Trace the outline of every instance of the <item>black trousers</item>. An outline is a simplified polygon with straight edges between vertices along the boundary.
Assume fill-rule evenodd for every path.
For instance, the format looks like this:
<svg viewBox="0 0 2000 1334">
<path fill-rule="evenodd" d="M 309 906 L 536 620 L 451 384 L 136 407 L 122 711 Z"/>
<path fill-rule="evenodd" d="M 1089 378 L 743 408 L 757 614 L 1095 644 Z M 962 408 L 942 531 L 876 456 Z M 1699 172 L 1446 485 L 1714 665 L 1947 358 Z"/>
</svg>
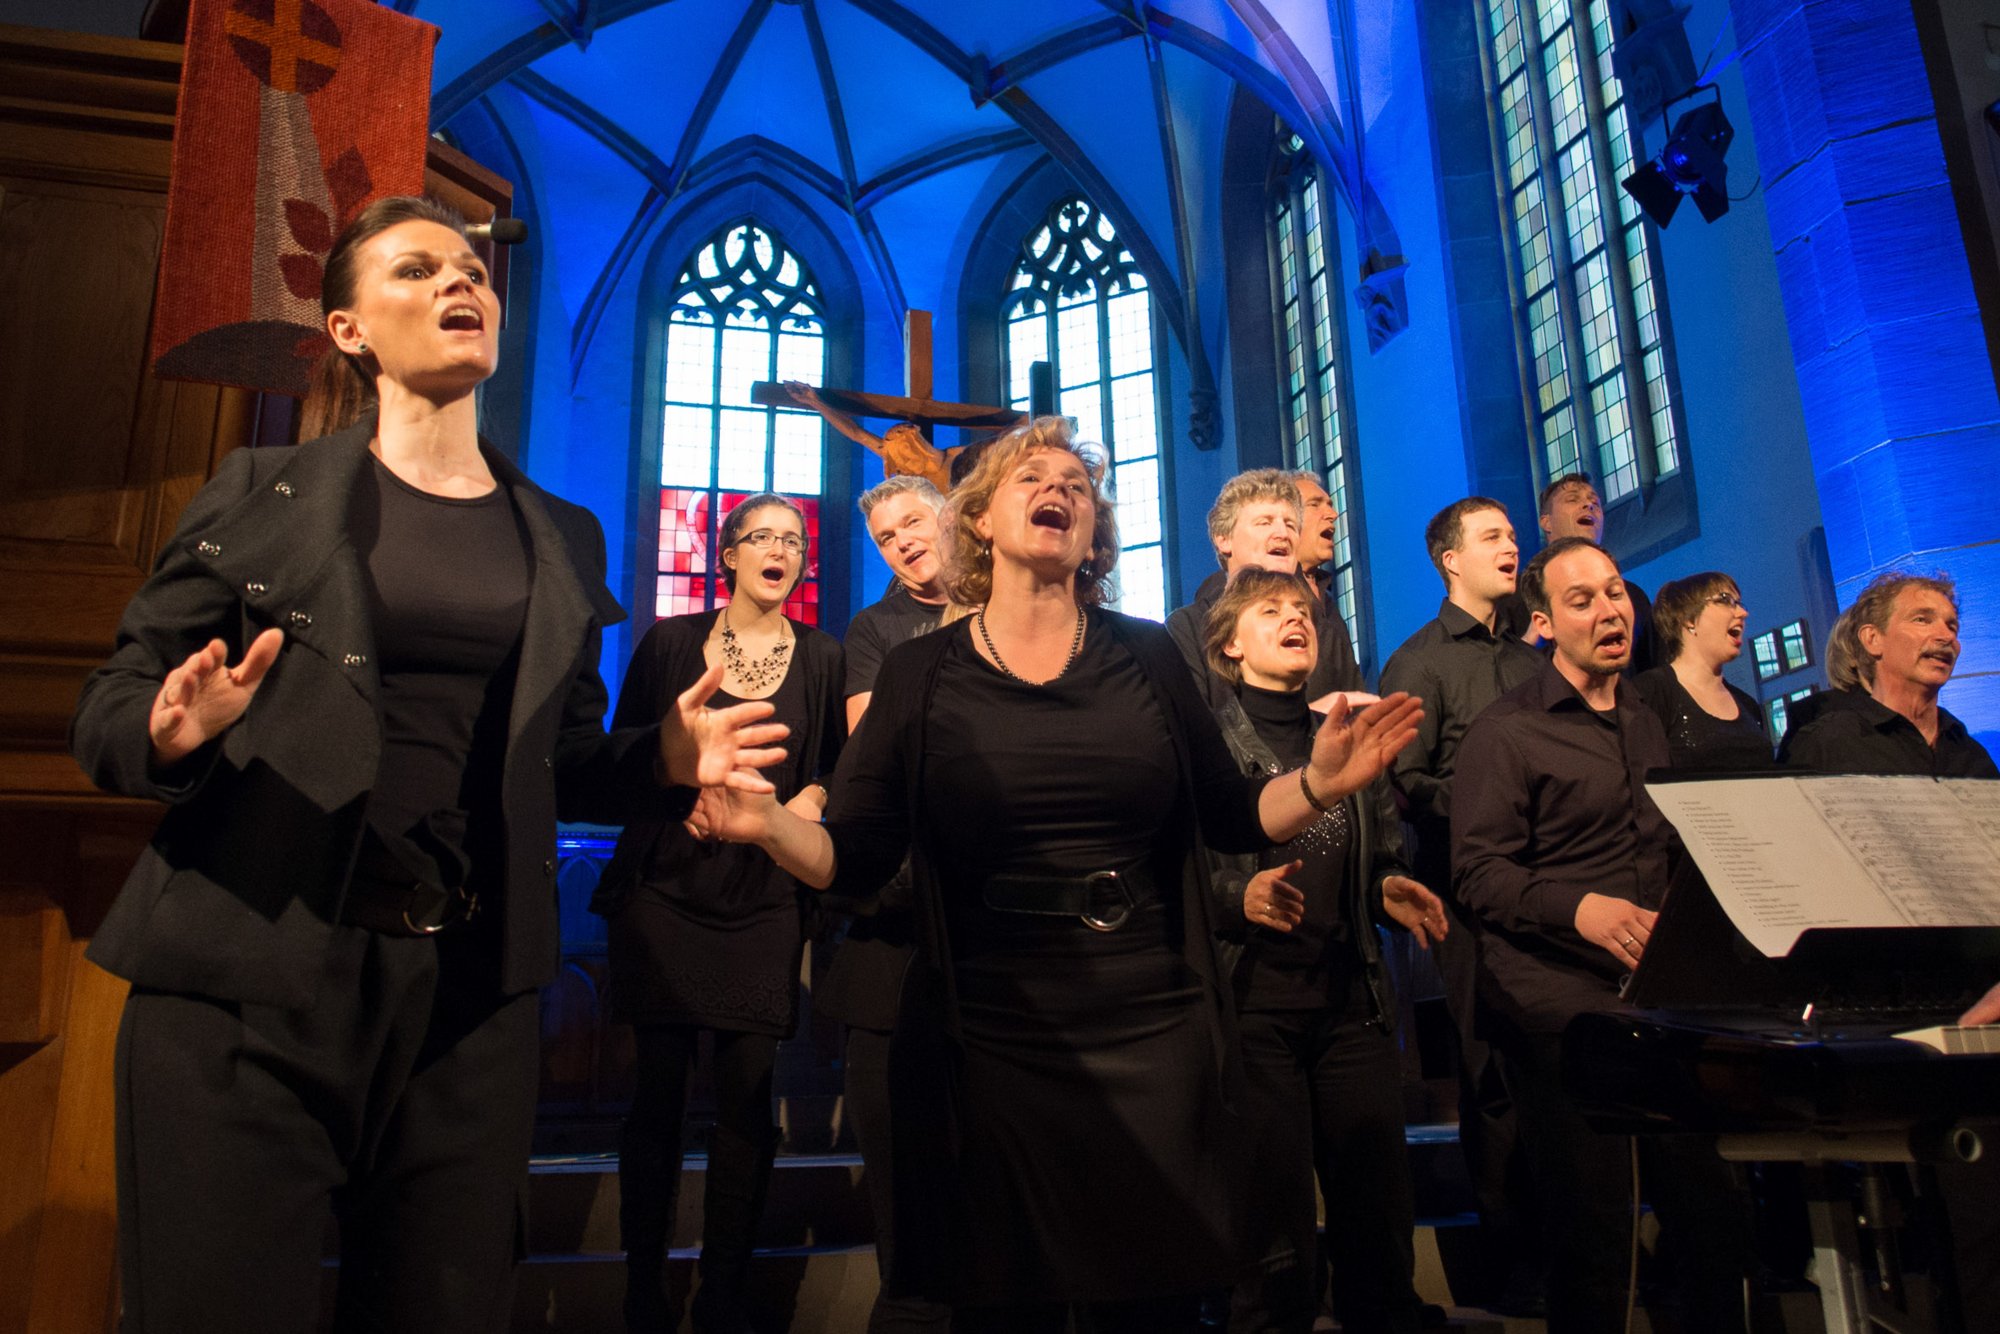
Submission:
<svg viewBox="0 0 2000 1334">
<path fill-rule="evenodd" d="M 770 1107 L 777 1038 L 766 1034 L 712 1031 L 712 1059 L 718 1114 L 710 1139 L 704 1186 L 704 1224 L 698 1269 L 700 1281 L 690 1312 L 695 1331 L 738 1331 L 747 1327 L 746 1281 L 777 1143 Z M 621 1235 L 628 1262 L 625 1314 L 630 1330 L 671 1330 L 678 1322 L 667 1310 L 662 1278 L 677 1211 L 687 1093 L 701 1029 L 682 1025 L 643 1025 L 636 1028 L 637 1086 L 620 1138 Z"/>
<path fill-rule="evenodd" d="M 864 1163 L 864 1180 L 873 1219 L 881 1286 L 869 1317 L 868 1334 L 909 1334 L 950 1330 L 950 1308 L 923 1298 L 892 1291 L 889 1280 L 893 1265 L 895 1224 L 888 1061 L 892 1034 L 851 1026 L 846 1031 L 844 1070 L 845 1104 Z"/>
<path fill-rule="evenodd" d="M 1326 1203 L 1326 1248 L 1334 1266 L 1334 1311 L 1349 1334 L 1416 1331 L 1422 1307 L 1414 1291 L 1414 1198 L 1405 1136 L 1399 1051 L 1389 1031 L 1374 1022 L 1365 981 L 1357 971 L 1348 981 L 1343 999 L 1321 1010 L 1245 1011 L 1239 1019 L 1246 1084 L 1245 1117 L 1254 1152 L 1247 1199 L 1253 1253 L 1262 1257 L 1255 1277 L 1238 1285 L 1232 1297 L 1230 1330 L 1306 1334 L 1317 1318 L 1322 1274 L 1313 1185 L 1315 1174 Z"/>
<path fill-rule="evenodd" d="M 1483 1279 L 1491 1291 L 1470 1294 L 1482 1298 L 1526 1298 L 1540 1289 L 1545 1265 L 1535 1238 L 1538 1213 L 1531 1172 L 1521 1151 L 1517 1109 L 1491 1045 L 1476 1030 L 1477 926 L 1470 916 L 1448 900 L 1453 916 L 1451 932 L 1434 946 L 1433 955 L 1445 988 L 1444 999 L 1457 1041 L 1459 1085 L 1459 1139 L 1478 1210 L 1487 1270 Z"/>
<path fill-rule="evenodd" d="M 1628 1284 L 1633 1217 L 1633 1138 L 1593 1131 L 1561 1086 L 1559 1035 L 1536 1034 L 1509 1039 L 1500 1049 L 1508 1081 L 1518 1100 L 1523 1144 L 1535 1172 L 1550 1263 L 1548 1328 L 1551 1334 L 1597 1334 L 1622 1328 Z M 1754 1251 L 1750 1201 L 1733 1168 L 1719 1157 L 1711 1140 L 1694 1136 L 1638 1136 L 1641 1181 L 1660 1223 L 1660 1258 L 1670 1296 L 1678 1299 L 1689 1328 L 1721 1334 L 1744 1330 L 1742 1294 Z"/>
<path fill-rule="evenodd" d="M 508 1324 L 538 1080 L 539 1010 L 534 993 L 501 997 L 490 986 L 491 937 L 404 939 L 344 926 L 335 931 L 317 1004 L 298 1013 L 136 988 L 126 1004 L 117 1045 L 117 1158 L 125 1334 L 280 1334 L 317 1328 L 327 1220 L 340 1221 L 341 1255 L 336 1330 L 489 1333 Z"/>
</svg>

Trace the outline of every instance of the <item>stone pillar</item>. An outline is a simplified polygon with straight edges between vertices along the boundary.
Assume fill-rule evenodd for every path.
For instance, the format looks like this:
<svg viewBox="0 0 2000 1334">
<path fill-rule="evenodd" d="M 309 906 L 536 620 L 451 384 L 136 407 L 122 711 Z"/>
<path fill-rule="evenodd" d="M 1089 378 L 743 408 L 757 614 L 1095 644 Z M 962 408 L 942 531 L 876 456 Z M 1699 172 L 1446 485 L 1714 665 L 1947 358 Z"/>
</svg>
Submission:
<svg viewBox="0 0 2000 1334">
<path fill-rule="evenodd" d="M 1975 732 L 2000 733 L 2000 402 L 1943 152 L 1936 108 L 1909 0 L 1731 0 L 1768 215 L 1836 586 L 1844 606 L 1876 572 L 1897 567 L 1946 571 L 1960 587 L 1965 652 L 1943 702 Z M 1750 174 L 1746 164 L 1730 174 L 1737 189 Z"/>
</svg>

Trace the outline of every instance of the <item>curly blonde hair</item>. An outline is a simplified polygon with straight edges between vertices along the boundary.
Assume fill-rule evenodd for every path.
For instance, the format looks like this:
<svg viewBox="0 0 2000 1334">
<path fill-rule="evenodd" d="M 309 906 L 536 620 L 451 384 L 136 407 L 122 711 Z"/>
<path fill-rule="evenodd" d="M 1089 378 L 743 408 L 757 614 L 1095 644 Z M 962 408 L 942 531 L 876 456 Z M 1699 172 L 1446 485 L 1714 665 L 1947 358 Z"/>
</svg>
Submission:
<svg viewBox="0 0 2000 1334">
<path fill-rule="evenodd" d="M 1075 440 L 1070 420 L 1049 415 L 1008 431 L 985 446 L 971 472 L 954 488 L 939 524 L 948 536 L 943 582 L 951 601 L 973 607 L 985 605 L 992 593 L 992 555 L 990 546 L 976 531 L 977 520 L 988 512 L 996 490 L 1026 456 L 1042 450 L 1065 452 L 1081 461 L 1090 480 L 1095 514 L 1091 552 L 1075 574 L 1075 591 L 1080 605 L 1103 605 L 1117 594 L 1111 578 L 1119 553 L 1115 509 L 1105 484 L 1107 470 L 1098 447 Z"/>
</svg>

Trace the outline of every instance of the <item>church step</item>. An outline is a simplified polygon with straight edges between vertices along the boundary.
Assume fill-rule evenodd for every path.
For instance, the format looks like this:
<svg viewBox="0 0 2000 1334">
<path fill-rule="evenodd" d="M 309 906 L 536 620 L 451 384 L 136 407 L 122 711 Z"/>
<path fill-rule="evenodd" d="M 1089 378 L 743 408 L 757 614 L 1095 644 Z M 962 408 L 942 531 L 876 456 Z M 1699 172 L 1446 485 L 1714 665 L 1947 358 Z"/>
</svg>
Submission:
<svg viewBox="0 0 2000 1334">
<path fill-rule="evenodd" d="M 782 1154 L 776 1159 L 758 1242 L 767 1247 L 846 1247 L 872 1244 L 873 1225 L 857 1153 Z M 543 1254 L 615 1254 L 621 1250 L 618 1228 L 619 1189 L 616 1154 L 538 1156 L 533 1162 L 529 1209 L 529 1250 Z M 1471 1220 L 1472 1199 L 1457 1146 L 1456 1127 L 1447 1125 L 1412 1125 L 1407 1130 L 1419 1222 L 1450 1228 Z M 680 1181 L 673 1245 L 687 1248 L 700 1244 L 706 1154 L 687 1154 Z"/>
</svg>

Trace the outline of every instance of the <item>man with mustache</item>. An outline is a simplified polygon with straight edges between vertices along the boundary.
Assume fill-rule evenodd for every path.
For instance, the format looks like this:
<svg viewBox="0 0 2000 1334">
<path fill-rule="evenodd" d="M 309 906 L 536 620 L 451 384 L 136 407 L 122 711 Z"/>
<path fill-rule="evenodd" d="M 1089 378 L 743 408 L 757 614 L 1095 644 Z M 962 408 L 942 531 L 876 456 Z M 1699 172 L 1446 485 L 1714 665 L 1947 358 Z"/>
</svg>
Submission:
<svg viewBox="0 0 2000 1334">
<path fill-rule="evenodd" d="M 1562 1086 L 1561 1034 L 1578 1013 L 1617 1007 L 1620 978 L 1637 966 L 1668 884 L 1675 845 L 1672 829 L 1644 789 L 1646 772 L 1670 764 L 1665 729 L 1622 676 L 1632 649 L 1631 601 L 1615 561 L 1587 538 L 1555 540 L 1530 563 L 1520 580 L 1536 634 L 1552 642 L 1551 658 L 1527 682 L 1502 696 L 1472 723 L 1458 748 L 1457 769 L 1480 779 L 1454 785 L 1450 809 L 1455 894 L 1478 926 L 1478 1028 L 1498 1054 L 1534 1177 L 1549 1263 L 1548 1326 L 1551 1334 L 1599 1334 L 1622 1327 L 1633 1219 L 1630 1139 L 1592 1131 Z M 1724 1332 L 1742 1329 L 1741 1285 L 1750 1252 L 1748 1218 L 1713 1147 L 1650 1136 L 1640 1148 L 1665 1245 L 1678 1246 L 1687 1270 L 1682 1283 L 1689 1328 Z"/>
<path fill-rule="evenodd" d="M 1165 624 L 1213 709 L 1233 695 L 1233 687 L 1208 668 L 1203 640 L 1209 611 L 1235 573 L 1245 568 L 1265 568 L 1285 574 L 1300 571 L 1305 503 L 1292 473 L 1266 468 L 1243 472 L 1226 481 L 1208 515 L 1209 532 L 1221 569 L 1203 581 L 1192 603 L 1171 613 Z M 1340 614 L 1321 617 L 1318 661 L 1306 686 L 1307 698 L 1323 712 L 1330 692 L 1352 692 L 1351 704 L 1360 705 L 1374 700 L 1367 694 L 1349 633 Z M 1321 563 L 1332 555 L 1329 543 Z"/>
<path fill-rule="evenodd" d="M 1941 689 L 1951 679 L 1960 650 L 1956 587 L 1947 579 L 1891 571 L 1878 577 L 1858 596 L 1841 624 L 1864 691 L 1830 691 L 1807 720 L 1787 733 L 1779 756 L 1789 766 L 1822 772 L 1996 778 L 2000 772 L 1990 754 L 1938 700 Z"/>
<path fill-rule="evenodd" d="M 1955 586 L 1948 578 L 1889 571 L 1870 582 L 1839 621 L 1828 655 L 1851 659 L 1862 688 L 1836 689 L 1811 697 L 1808 717 L 1788 731 L 1779 753 L 1780 763 L 1816 772 L 1996 779 L 2000 771 L 1991 755 L 1937 699 L 1960 655 L 1959 618 Z M 1938 1168 L 1937 1179 L 1951 1231 L 1961 1315 L 1966 1329 L 2000 1329 L 2000 1271 L 1990 1261 L 2000 1244 L 2000 1174 L 1990 1157 L 1974 1164 Z M 1965 1023 L 2000 1023 L 2000 987 L 1960 1020 Z"/>
</svg>

